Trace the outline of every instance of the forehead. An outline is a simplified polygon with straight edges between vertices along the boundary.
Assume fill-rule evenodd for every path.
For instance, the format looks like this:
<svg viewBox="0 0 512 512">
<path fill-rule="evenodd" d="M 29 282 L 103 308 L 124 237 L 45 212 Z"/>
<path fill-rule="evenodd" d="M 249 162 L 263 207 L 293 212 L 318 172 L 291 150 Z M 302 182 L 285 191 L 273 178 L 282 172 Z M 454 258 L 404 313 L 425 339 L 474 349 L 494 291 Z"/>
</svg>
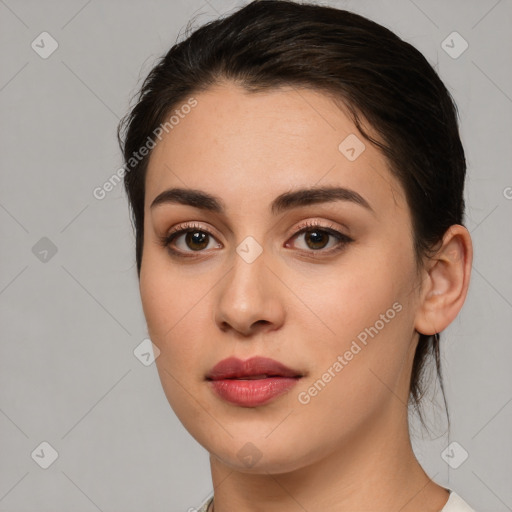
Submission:
<svg viewBox="0 0 512 512">
<path fill-rule="evenodd" d="M 363 192 L 368 200 L 379 209 L 404 200 L 401 188 L 388 169 L 387 161 L 379 151 L 361 136 L 353 122 L 328 96 L 317 91 L 289 87 L 251 94 L 233 83 L 224 83 L 194 96 L 197 104 L 179 117 L 175 116 L 173 126 L 156 145 L 150 157 L 146 179 L 146 207 L 164 189 L 177 186 L 205 190 L 224 199 L 226 204 L 270 203 L 273 198 L 284 191 L 310 186 L 339 185 Z M 172 112 L 180 111 L 180 105 L 176 105 Z"/>
</svg>

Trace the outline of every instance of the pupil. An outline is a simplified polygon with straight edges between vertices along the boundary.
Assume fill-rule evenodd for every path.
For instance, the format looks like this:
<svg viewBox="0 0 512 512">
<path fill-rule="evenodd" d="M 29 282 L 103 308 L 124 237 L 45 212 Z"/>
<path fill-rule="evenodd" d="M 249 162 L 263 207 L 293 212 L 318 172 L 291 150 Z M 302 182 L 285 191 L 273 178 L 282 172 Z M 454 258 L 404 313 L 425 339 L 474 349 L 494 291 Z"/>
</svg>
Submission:
<svg viewBox="0 0 512 512">
<path fill-rule="evenodd" d="M 316 249 L 325 247 L 326 243 L 327 245 L 328 238 L 327 234 L 321 231 L 310 231 L 306 236 L 306 241 L 310 247 L 311 248 L 316 248 Z M 308 240 L 312 240 L 312 247 L 308 242 Z"/>
<path fill-rule="evenodd" d="M 189 248 L 193 250 L 198 250 L 202 249 L 208 245 L 208 234 L 200 231 L 196 231 L 194 232 L 188 232 L 186 235 L 186 242 Z M 196 244 L 196 246 L 193 245 Z"/>
</svg>

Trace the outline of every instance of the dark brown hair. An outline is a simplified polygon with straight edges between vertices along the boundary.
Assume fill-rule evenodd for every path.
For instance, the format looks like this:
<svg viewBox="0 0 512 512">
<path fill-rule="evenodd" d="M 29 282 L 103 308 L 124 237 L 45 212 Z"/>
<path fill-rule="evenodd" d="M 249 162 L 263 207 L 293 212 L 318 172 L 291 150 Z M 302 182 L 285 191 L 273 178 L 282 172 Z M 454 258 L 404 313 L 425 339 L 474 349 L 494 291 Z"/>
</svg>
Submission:
<svg viewBox="0 0 512 512">
<path fill-rule="evenodd" d="M 437 74 L 420 52 L 386 28 L 359 15 L 340 9 L 285 0 L 256 0 L 226 17 L 209 22 L 191 33 L 187 27 L 186 39 L 176 44 L 156 64 L 143 83 L 135 105 L 119 124 L 118 135 L 126 166 L 124 182 L 132 212 L 132 219 L 136 233 L 136 263 L 139 277 L 143 247 L 145 177 L 149 155 L 135 161 L 133 157 L 174 109 L 192 96 L 226 80 L 236 83 L 251 93 L 286 86 L 304 87 L 323 92 L 337 100 L 347 110 L 363 137 L 380 149 L 405 192 L 412 217 L 414 246 L 419 269 L 424 258 L 429 256 L 451 224 L 462 224 L 464 212 L 463 194 L 466 164 L 458 129 L 456 106 L 449 92 Z M 409 400 L 425 425 L 419 406 L 424 390 L 424 369 L 427 356 L 433 356 L 450 425 L 441 371 L 439 337 L 420 334 L 412 369 Z M 368 134 L 364 126 L 369 126 L 377 136 Z"/>
</svg>

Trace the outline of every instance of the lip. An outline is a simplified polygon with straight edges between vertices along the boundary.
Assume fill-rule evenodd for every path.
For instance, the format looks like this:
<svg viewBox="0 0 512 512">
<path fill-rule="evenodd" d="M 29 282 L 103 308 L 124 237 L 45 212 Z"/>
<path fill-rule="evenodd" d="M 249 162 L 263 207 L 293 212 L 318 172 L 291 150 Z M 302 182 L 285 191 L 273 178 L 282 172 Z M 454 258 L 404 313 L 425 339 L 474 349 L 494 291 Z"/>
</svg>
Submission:
<svg viewBox="0 0 512 512">
<path fill-rule="evenodd" d="M 290 377 L 302 376 L 300 371 L 294 370 L 275 360 L 264 357 L 256 356 L 244 361 L 235 357 L 231 357 L 223 360 L 216 364 L 207 375 L 207 380 L 215 380 L 235 378 L 252 377 L 265 374 L 269 376 Z"/>
<path fill-rule="evenodd" d="M 244 361 L 233 357 L 225 359 L 216 364 L 207 375 L 206 379 L 213 390 L 219 397 L 232 404 L 247 407 L 254 407 L 268 403 L 289 390 L 296 385 L 299 380 L 303 376 L 301 372 L 290 368 L 279 362 L 265 357 L 256 356 Z"/>
</svg>

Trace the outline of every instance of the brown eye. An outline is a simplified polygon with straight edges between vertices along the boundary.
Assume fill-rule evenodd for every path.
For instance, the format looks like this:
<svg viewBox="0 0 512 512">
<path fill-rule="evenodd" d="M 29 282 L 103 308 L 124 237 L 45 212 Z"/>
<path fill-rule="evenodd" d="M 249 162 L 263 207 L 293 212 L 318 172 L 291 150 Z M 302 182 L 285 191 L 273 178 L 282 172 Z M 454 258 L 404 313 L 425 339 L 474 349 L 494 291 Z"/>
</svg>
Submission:
<svg viewBox="0 0 512 512">
<path fill-rule="evenodd" d="M 322 254 L 330 254 L 342 249 L 354 240 L 331 227 L 323 227 L 319 225 L 308 223 L 292 237 L 293 242 L 292 246 L 295 248 L 311 254 L 317 253 Z M 291 246 L 287 242 L 286 247 Z"/>
<path fill-rule="evenodd" d="M 327 232 L 320 230 L 313 230 L 305 232 L 305 239 L 306 243 L 310 249 L 322 249 L 328 244 L 330 236 Z"/>
<path fill-rule="evenodd" d="M 190 231 L 186 233 L 185 240 L 187 247 L 194 251 L 202 250 L 208 246 L 209 240 L 209 236 L 207 233 L 199 231 Z"/>
<path fill-rule="evenodd" d="M 195 253 L 205 252 L 204 249 L 219 248 L 223 245 L 219 243 L 210 232 L 198 225 L 184 224 L 172 231 L 170 235 L 166 235 L 160 239 L 162 246 L 168 249 L 173 255 L 178 256 L 190 257 Z"/>
</svg>

